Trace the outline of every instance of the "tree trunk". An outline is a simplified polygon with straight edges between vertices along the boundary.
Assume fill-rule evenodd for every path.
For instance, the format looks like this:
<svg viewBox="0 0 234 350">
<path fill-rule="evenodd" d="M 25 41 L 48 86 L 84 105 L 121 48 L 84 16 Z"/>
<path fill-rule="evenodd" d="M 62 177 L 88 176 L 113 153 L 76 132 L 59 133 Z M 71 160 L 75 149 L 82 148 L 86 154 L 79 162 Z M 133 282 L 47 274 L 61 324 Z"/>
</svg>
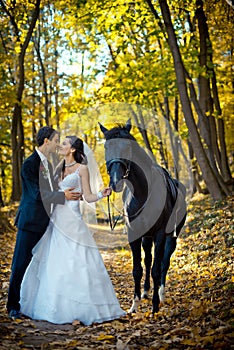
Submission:
<svg viewBox="0 0 234 350">
<path fill-rule="evenodd" d="M 168 159 L 167 159 L 165 154 L 163 145 L 162 136 L 160 128 L 160 124 L 159 124 L 157 108 L 155 101 L 154 102 L 153 112 L 154 126 L 154 134 L 156 135 L 157 139 L 157 143 L 160 156 L 160 164 L 167 169 L 168 169 Z"/>
<path fill-rule="evenodd" d="M 173 162 L 173 169 L 175 178 L 178 179 L 178 165 L 179 167 L 178 160 L 178 156 L 177 158 L 178 152 L 178 147 L 176 153 L 176 142 L 174 137 L 175 133 L 172 128 L 171 123 L 171 119 L 169 105 L 168 96 L 164 97 L 164 103 L 159 102 L 160 109 L 166 124 L 166 130 L 168 130 L 170 142 L 171 149 Z M 167 169 L 171 172 L 170 166 L 168 162 L 167 163 Z"/>
<path fill-rule="evenodd" d="M 41 54 L 41 27 L 40 22 L 44 20 L 44 18 L 40 18 L 38 28 L 33 38 L 34 45 L 38 60 L 40 65 L 41 71 L 41 78 L 43 91 L 44 101 L 44 109 L 45 121 L 47 126 L 50 125 L 49 121 L 50 117 L 49 108 L 49 102 L 48 87 L 46 77 L 46 72 L 44 63 Z M 46 57 L 44 57 L 44 61 L 46 62 Z"/>
<path fill-rule="evenodd" d="M 0 186 L 0 208 L 3 207 L 4 207 L 4 203 L 2 194 L 1 185 Z"/>
<path fill-rule="evenodd" d="M 199 101 L 205 120 L 207 114 L 208 128 L 209 134 L 203 134 L 203 126 L 199 131 L 206 141 L 210 161 L 214 171 L 225 193 L 229 193 L 225 185 L 225 181 L 231 181 L 231 174 L 228 166 L 225 142 L 223 144 L 224 136 L 224 130 L 222 126 L 217 134 L 216 118 L 214 116 L 214 105 L 219 116 L 222 114 L 219 101 L 216 80 L 216 75 L 213 66 L 212 44 L 211 44 L 207 22 L 203 7 L 203 0 L 196 0 L 196 17 L 198 21 L 198 25 L 200 40 L 200 53 L 199 57 L 200 65 L 204 72 L 199 77 Z M 219 135 L 220 146 L 222 143 L 222 150 L 220 151 L 218 143 L 218 137 Z M 212 88 L 213 95 L 212 99 L 211 87 Z M 222 176 L 219 176 L 221 172 Z"/>
<path fill-rule="evenodd" d="M 199 62 L 202 70 L 202 74 L 200 74 L 198 79 L 199 97 L 199 103 L 202 111 L 199 115 L 199 124 L 200 133 L 204 140 L 208 148 L 207 153 L 214 171 L 218 173 L 218 170 L 216 164 L 216 160 L 220 170 L 221 165 L 220 158 L 220 154 L 217 143 L 217 135 L 215 121 L 213 115 L 213 100 L 211 95 L 210 80 L 211 72 L 211 68 L 209 68 L 212 63 L 212 58 L 211 53 L 212 49 L 210 40 L 209 35 L 207 23 L 203 8 L 203 0 L 197 0 L 196 3 L 196 12 L 195 12 L 198 23 L 199 34 L 200 40 L 200 45 Z"/>
<path fill-rule="evenodd" d="M 139 130 L 141 133 L 145 144 L 147 149 L 150 151 L 150 154 L 154 154 L 153 153 L 148 136 L 147 131 L 145 127 L 144 119 L 142 114 L 142 110 L 140 105 L 137 105 L 137 108 L 140 121 Z"/>
<path fill-rule="evenodd" d="M 137 107 L 138 111 L 138 115 L 137 115 L 133 108 L 130 105 L 129 109 L 130 108 L 132 114 L 137 127 L 142 136 L 144 142 L 146 147 L 150 152 L 152 154 L 153 154 L 151 146 L 148 138 L 147 131 L 145 128 L 143 116 L 142 118 L 142 112 L 140 107 Z M 140 122 L 138 119 L 138 116 L 139 115 Z"/>
<path fill-rule="evenodd" d="M 178 179 L 179 169 L 178 170 L 179 165 L 178 152 L 177 142 L 174 130 L 172 128 L 171 124 L 172 120 L 170 111 L 168 97 L 166 97 L 168 96 L 164 97 L 165 116 L 167 123 L 167 127 L 169 134 L 170 141 L 172 154 L 173 162 L 174 177 L 177 179 Z"/>
<path fill-rule="evenodd" d="M 188 144 L 189 156 L 192 166 L 191 173 L 192 171 L 192 183 L 193 187 L 192 190 L 192 194 L 196 193 L 197 190 L 199 194 L 200 193 L 206 194 L 208 193 L 207 188 L 203 189 L 202 188 L 200 184 L 200 178 L 199 171 L 196 158 L 194 156 L 194 152 L 190 141 L 188 141 Z"/>
<path fill-rule="evenodd" d="M 35 41 L 35 47 L 37 54 L 38 59 L 40 64 L 41 69 L 42 83 L 45 101 L 44 102 L 45 120 L 47 126 L 49 126 L 50 125 L 49 118 L 50 117 L 49 112 L 49 101 L 47 85 L 45 69 L 43 61 L 41 56 L 40 49 L 40 43 Z"/>
<path fill-rule="evenodd" d="M 225 139 L 225 131 L 223 118 L 219 117 L 217 119 L 218 138 L 220 146 L 221 167 L 221 173 L 225 182 L 228 184 L 233 184 L 233 181 L 230 169 L 228 162 L 227 151 Z M 222 113 L 221 109 L 218 95 L 218 91 L 216 81 L 216 75 L 214 71 L 213 70 L 212 79 L 212 90 L 214 103 L 218 116 L 222 116 L 221 115 Z"/>
<path fill-rule="evenodd" d="M 21 192 L 21 184 L 20 171 L 24 156 L 24 134 L 22 122 L 22 109 L 20 104 L 16 102 L 13 114 L 12 123 L 11 142 L 12 140 L 12 159 L 13 169 L 12 176 L 13 180 L 12 193 L 11 199 L 14 201 L 18 201 L 20 200 Z"/>
<path fill-rule="evenodd" d="M 55 109 L 56 123 L 56 127 L 59 132 L 60 130 L 60 124 L 59 107 L 59 86 L 58 81 L 59 83 L 58 68 L 58 52 L 56 48 L 55 51 L 54 55 L 55 73 L 55 92 L 54 90 L 55 98 Z"/>
<path fill-rule="evenodd" d="M 40 6 L 40 0 L 37 0 L 36 2 L 34 11 L 32 15 L 32 19 L 24 42 L 21 47 L 21 50 L 18 57 L 18 74 L 17 95 L 16 93 L 17 98 L 14 109 L 13 113 L 12 124 L 12 132 L 11 136 L 12 144 L 12 163 L 13 179 L 12 200 L 16 201 L 20 200 L 21 192 L 21 186 L 20 173 L 24 155 L 24 135 L 22 121 L 22 108 L 21 104 L 24 87 L 25 76 L 24 65 L 24 60 L 27 48 L 37 21 L 39 16 Z M 16 24 L 14 21 L 14 27 Z"/>
<path fill-rule="evenodd" d="M 166 0 L 159 0 L 161 10 L 165 26 L 168 37 L 168 43 L 172 53 L 173 57 L 175 70 L 177 81 L 178 88 L 184 116 L 188 127 L 189 133 L 190 138 L 193 146 L 194 151 L 203 175 L 204 180 L 211 195 L 213 199 L 218 200 L 223 197 L 219 184 L 211 168 L 200 139 L 193 115 L 188 94 L 185 76 L 185 68 L 183 65 L 181 55 L 178 47 L 177 40 L 172 23 L 169 8 Z M 150 8 L 152 9 L 152 5 L 151 0 L 146 0 L 148 4 L 151 4 Z"/>
<path fill-rule="evenodd" d="M 36 114 L 36 87 L 34 75 L 33 74 L 32 84 L 33 93 L 32 96 L 32 116 L 35 116 Z M 35 122 L 33 118 L 32 123 L 31 129 L 32 133 L 32 149 L 35 149 L 37 143 L 36 140 L 36 136 L 37 132 Z M 32 53 L 34 59 L 35 54 L 35 50 L 33 48 Z M 35 72 L 35 66 L 33 63 L 33 73 Z"/>
<path fill-rule="evenodd" d="M 220 145 L 221 153 L 221 172 L 224 180 L 228 187 L 230 186 L 230 191 L 234 190 L 233 189 L 233 181 L 228 163 L 227 150 L 226 151 L 225 134 L 224 123 L 222 118 L 218 118 L 218 132 Z"/>
<path fill-rule="evenodd" d="M 200 46 L 199 59 L 200 67 L 202 68 L 202 72 L 198 78 L 199 100 L 199 104 L 203 113 L 198 114 L 198 124 L 201 136 L 205 141 L 208 148 L 208 152 L 212 155 L 212 151 L 211 132 L 209 122 L 207 117 L 211 115 L 212 103 L 211 94 L 209 82 L 209 71 L 207 65 L 208 54 L 207 54 L 209 42 L 208 30 L 206 20 L 203 9 L 203 5 L 202 0 L 196 0 L 196 9 L 195 14 L 198 22 L 198 26 L 200 41 L 199 40 Z"/>
<path fill-rule="evenodd" d="M 175 130 L 175 160 L 176 158 L 178 163 L 178 167 L 175 167 L 175 179 L 176 177 L 179 181 L 179 160 L 180 156 L 179 149 L 178 144 L 179 146 L 179 139 L 178 135 L 179 131 L 179 108 L 178 99 L 176 95 L 174 102 L 174 118 L 173 123 Z"/>
</svg>

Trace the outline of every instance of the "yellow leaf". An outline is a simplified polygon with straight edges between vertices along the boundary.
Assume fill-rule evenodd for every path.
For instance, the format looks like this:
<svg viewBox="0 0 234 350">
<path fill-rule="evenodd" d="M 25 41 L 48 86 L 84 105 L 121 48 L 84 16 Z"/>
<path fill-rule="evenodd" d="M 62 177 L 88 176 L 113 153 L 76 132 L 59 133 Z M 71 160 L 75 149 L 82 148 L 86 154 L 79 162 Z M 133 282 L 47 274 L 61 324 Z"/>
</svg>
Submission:
<svg viewBox="0 0 234 350">
<path fill-rule="evenodd" d="M 97 339 L 98 341 L 109 340 L 115 339 L 115 336 L 106 334 L 100 334 L 98 338 Z"/>
<path fill-rule="evenodd" d="M 193 340 L 189 339 L 184 339 L 186 340 L 182 340 L 181 343 L 185 345 L 189 345 L 193 346 L 197 345 L 197 342 Z"/>
<path fill-rule="evenodd" d="M 22 319 L 15 319 L 14 322 L 19 324 L 24 322 L 24 320 Z"/>
</svg>

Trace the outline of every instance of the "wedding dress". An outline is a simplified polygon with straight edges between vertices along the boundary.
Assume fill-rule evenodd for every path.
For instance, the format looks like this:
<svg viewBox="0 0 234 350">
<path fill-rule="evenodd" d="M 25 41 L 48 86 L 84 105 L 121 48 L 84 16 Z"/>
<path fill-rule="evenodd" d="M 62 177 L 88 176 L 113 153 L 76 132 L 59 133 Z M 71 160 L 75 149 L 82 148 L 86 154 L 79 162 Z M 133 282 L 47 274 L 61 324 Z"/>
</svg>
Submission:
<svg viewBox="0 0 234 350">
<path fill-rule="evenodd" d="M 89 229 L 82 217 L 80 210 L 80 201 L 66 201 L 64 205 L 57 205 L 53 213 L 48 227 L 45 233 L 33 250 L 33 257 L 25 273 L 21 286 L 21 297 L 20 302 L 22 314 L 26 315 L 35 320 L 45 320 L 57 324 L 71 323 L 77 319 L 85 325 L 89 325 L 95 322 L 99 323 L 118 318 L 126 314 L 121 308 L 114 291 L 113 286 L 104 264 L 100 253 Z M 77 191 L 81 191 L 81 182 L 79 170 L 65 177 L 60 183 L 61 191 L 71 187 L 75 187 Z"/>
</svg>

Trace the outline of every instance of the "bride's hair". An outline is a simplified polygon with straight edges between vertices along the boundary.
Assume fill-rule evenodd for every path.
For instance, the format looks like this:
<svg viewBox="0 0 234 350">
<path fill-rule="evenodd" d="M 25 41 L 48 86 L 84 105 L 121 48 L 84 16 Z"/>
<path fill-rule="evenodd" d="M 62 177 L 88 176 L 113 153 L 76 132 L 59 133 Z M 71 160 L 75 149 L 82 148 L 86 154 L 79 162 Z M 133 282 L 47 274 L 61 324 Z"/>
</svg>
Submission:
<svg viewBox="0 0 234 350">
<path fill-rule="evenodd" d="M 67 140 L 68 138 L 71 145 L 71 148 L 75 149 L 74 156 L 75 161 L 78 163 L 87 164 L 87 159 L 85 154 L 84 153 L 84 146 L 83 141 L 79 138 L 75 136 L 66 136 Z"/>
<path fill-rule="evenodd" d="M 69 141 L 71 145 L 71 148 L 75 149 L 74 156 L 74 158 L 77 163 L 86 164 L 87 164 L 87 158 L 84 152 L 84 146 L 83 141 L 79 138 L 75 136 L 66 136 L 66 137 Z M 58 182 L 59 179 L 63 173 L 65 169 L 65 160 L 62 160 L 57 166 L 54 172 L 54 176 L 55 182 Z"/>
</svg>

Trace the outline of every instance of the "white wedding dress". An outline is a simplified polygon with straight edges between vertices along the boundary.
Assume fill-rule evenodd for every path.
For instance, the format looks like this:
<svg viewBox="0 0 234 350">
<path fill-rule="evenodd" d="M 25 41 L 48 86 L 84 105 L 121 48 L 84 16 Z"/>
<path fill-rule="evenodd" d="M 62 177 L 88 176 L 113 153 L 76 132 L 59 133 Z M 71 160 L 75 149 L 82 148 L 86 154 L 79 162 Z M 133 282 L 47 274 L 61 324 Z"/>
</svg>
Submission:
<svg viewBox="0 0 234 350">
<path fill-rule="evenodd" d="M 65 205 L 57 205 L 52 215 L 50 223 L 45 233 L 33 250 L 33 257 L 25 273 L 21 286 L 21 295 L 20 302 L 22 314 L 26 315 L 35 320 L 45 320 L 57 324 L 71 323 L 77 319 L 85 325 L 89 325 L 95 322 L 99 323 L 118 318 L 126 314 L 121 308 L 116 296 L 110 279 L 96 244 L 88 227 L 84 221 L 80 212 L 80 201 L 66 201 Z M 81 192 L 81 183 L 79 172 L 76 172 L 67 176 L 60 184 L 61 191 L 70 187 L 74 187 Z"/>
</svg>

